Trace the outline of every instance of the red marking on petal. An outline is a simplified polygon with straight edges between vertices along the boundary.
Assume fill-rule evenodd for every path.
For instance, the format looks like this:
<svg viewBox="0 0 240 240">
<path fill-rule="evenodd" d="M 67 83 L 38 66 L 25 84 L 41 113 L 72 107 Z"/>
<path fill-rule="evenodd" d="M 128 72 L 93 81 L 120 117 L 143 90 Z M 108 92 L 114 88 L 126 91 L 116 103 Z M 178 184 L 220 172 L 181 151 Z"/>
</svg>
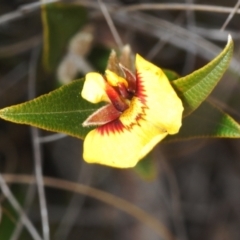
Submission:
<svg viewBox="0 0 240 240">
<path fill-rule="evenodd" d="M 146 116 L 146 112 L 144 111 L 148 108 L 145 106 L 144 105 L 141 109 L 141 111 L 135 116 L 133 121 L 126 126 L 123 126 L 130 131 L 133 127 L 137 125 L 137 126 L 141 126 L 140 120 L 142 120 L 146 121 L 145 116 Z"/>
<path fill-rule="evenodd" d="M 84 128 L 86 126 L 91 126 L 102 125 L 110 122 L 118 118 L 121 114 L 112 104 L 107 104 L 109 105 L 104 106 L 96 111 L 85 120 L 83 124 Z"/>
<path fill-rule="evenodd" d="M 101 126 L 97 128 L 97 130 L 101 135 L 105 135 L 105 134 L 107 135 L 111 133 L 118 133 L 123 132 L 124 129 L 126 129 L 122 123 L 119 119 L 117 119 L 113 121 Z M 109 140 L 111 141 L 110 138 Z"/>
<path fill-rule="evenodd" d="M 135 95 L 140 99 L 143 104 L 146 104 L 146 101 L 147 95 L 144 87 L 143 80 L 140 74 L 138 73 L 136 73 L 136 91 Z M 147 81 L 146 79 L 145 81 Z"/>
</svg>

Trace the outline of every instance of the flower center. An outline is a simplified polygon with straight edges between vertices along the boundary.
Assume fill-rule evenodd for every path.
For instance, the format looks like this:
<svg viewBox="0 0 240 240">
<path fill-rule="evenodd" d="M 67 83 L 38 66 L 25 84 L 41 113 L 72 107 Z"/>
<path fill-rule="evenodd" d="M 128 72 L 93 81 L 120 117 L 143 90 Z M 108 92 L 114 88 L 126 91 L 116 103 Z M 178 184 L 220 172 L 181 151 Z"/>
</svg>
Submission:
<svg viewBox="0 0 240 240">
<path fill-rule="evenodd" d="M 123 112 L 127 109 L 129 108 L 130 102 L 133 97 L 135 92 L 136 92 L 136 78 L 132 73 L 131 71 L 121 65 L 120 64 L 120 69 L 122 70 L 124 77 L 124 78 L 109 70 L 105 70 L 106 91 L 108 97 L 113 105 L 118 111 Z"/>
</svg>

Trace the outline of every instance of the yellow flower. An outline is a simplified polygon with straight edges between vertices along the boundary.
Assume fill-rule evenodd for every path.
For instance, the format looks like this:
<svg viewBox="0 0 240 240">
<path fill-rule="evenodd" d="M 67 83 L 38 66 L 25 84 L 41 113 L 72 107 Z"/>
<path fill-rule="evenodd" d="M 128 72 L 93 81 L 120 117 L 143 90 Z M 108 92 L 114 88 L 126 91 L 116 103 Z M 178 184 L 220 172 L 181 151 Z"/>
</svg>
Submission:
<svg viewBox="0 0 240 240">
<path fill-rule="evenodd" d="M 93 103 L 97 103 L 101 101 L 105 101 L 106 105 L 98 110 L 86 119 L 82 126 L 99 126 L 95 129 L 90 131 L 87 135 L 84 141 L 84 148 L 83 157 L 86 162 L 91 163 L 98 163 L 114 167 L 125 168 L 134 167 L 140 159 L 141 159 L 152 150 L 154 146 L 169 134 L 177 134 L 181 126 L 183 107 L 180 99 L 175 92 L 166 76 L 161 69 L 144 59 L 140 55 L 136 55 L 135 63 L 136 73 L 135 75 L 125 67 L 119 64 L 119 68 L 122 73 L 122 77 L 110 70 L 106 70 L 104 77 L 97 73 L 91 73 L 87 74 L 82 92 L 82 97 Z"/>
</svg>

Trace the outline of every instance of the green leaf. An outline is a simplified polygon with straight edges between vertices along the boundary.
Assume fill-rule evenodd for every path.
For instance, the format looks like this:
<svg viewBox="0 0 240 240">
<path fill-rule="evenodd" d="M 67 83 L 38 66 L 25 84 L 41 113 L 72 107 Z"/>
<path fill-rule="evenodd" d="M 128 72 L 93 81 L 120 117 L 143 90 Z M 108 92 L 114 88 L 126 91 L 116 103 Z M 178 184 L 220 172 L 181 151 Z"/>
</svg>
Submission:
<svg viewBox="0 0 240 240">
<path fill-rule="evenodd" d="M 156 162 L 154 160 L 152 152 L 151 152 L 140 161 L 137 164 L 133 169 L 143 180 L 152 180 L 156 178 L 157 176 L 157 169 Z"/>
<path fill-rule="evenodd" d="M 165 74 L 169 80 L 169 81 L 173 81 L 180 78 L 180 75 L 174 71 L 167 69 L 162 69 Z"/>
<path fill-rule="evenodd" d="M 86 21 L 87 13 L 81 6 L 61 3 L 54 3 L 48 4 L 43 5 L 42 10 L 42 18 L 44 33 L 44 49 L 43 56 L 44 66 L 50 71 L 54 70 L 58 65 L 63 55 L 64 51 L 67 47 L 67 44 L 70 39 L 76 32 L 80 30 L 80 29 Z"/>
<path fill-rule="evenodd" d="M 226 46 L 220 54 L 214 59 L 209 63 L 200 69 L 184 77 L 178 79 L 172 82 L 172 84 L 181 99 L 182 99 L 184 107 L 184 116 L 189 115 L 193 111 L 198 108 L 198 107 L 208 96 L 212 91 L 216 85 L 219 81 L 226 70 L 230 62 L 232 56 L 233 48 L 233 42 L 231 37 L 229 34 L 228 42 Z"/>
<path fill-rule="evenodd" d="M 67 85 L 65 85 L 50 93 L 39 97 L 31 101 L 10 107 L 5 108 L 0 110 L 0 117 L 6 120 L 11 121 L 16 123 L 27 124 L 44 129 L 56 132 L 61 132 L 73 136 L 80 138 L 84 138 L 84 137 L 92 128 L 82 127 L 82 122 L 91 114 L 103 105 L 97 104 L 92 104 L 86 101 L 81 97 L 80 93 L 83 86 L 83 79 L 81 80 L 77 80 Z"/>
<path fill-rule="evenodd" d="M 220 110 L 209 102 L 204 102 L 199 108 L 190 115 L 183 119 L 182 126 L 179 133 L 175 135 L 169 135 L 164 141 L 185 140 L 193 138 L 200 138 L 204 137 L 211 138 L 240 138 L 240 125 L 232 118 L 227 114 Z"/>
</svg>

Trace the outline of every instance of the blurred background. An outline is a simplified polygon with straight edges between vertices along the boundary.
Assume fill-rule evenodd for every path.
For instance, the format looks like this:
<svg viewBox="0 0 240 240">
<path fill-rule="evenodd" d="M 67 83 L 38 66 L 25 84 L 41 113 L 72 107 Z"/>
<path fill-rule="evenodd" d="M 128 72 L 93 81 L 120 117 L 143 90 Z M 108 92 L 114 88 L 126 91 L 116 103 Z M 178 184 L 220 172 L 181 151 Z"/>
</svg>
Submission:
<svg viewBox="0 0 240 240">
<path fill-rule="evenodd" d="M 70 239 L 153 240 L 157 239 L 202 240 L 240 240 L 240 141 L 232 139 L 193 139 L 188 141 L 159 144 L 150 156 L 150 170 L 142 171 L 138 169 L 119 170 L 97 165 L 88 165 L 82 159 L 82 141 L 78 139 L 0 120 L 0 240 L 52 239 L 61 240 Z M 17 0 L 0 0 L 0 108 L 23 102 L 50 91 L 93 70 L 103 72 L 111 49 L 119 50 L 123 44 L 129 44 L 134 52 L 139 54 L 159 66 L 173 70 L 183 76 L 203 66 L 217 55 L 226 44 L 228 34 L 231 33 L 235 46 L 233 59 L 228 70 L 217 87 L 211 95 L 211 100 L 230 113 L 236 120 L 240 121 L 240 83 L 240 17 L 238 7 L 239 0 L 208 0 L 149 1 L 145 0 L 60 1 L 56 4 L 47 5 L 47 1 Z M 44 193 L 40 193 L 30 179 L 24 184 L 19 180 L 4 182 L 9 179 L 6 174 L 23 174 L 36 177 L 41 182 L 41 176 L 48 176 L 58 179 L 63 179 L 93 187 L 128 201 L 130 205 L 126 206 L 120 203 L 113 206 L 114 199 L 104 196 L 101 202 L 98 198 L 101 194 L 94 192 L 90 198 L 87 190 L 85 194 L 46 187 Z M 23 225 L 21 211 L 16 211 L 14 201 L 21 205 L 30 221 L 30 228 Z M 143 210 L 151 219 L 142 214 L 137 220 L 134 216 L 134 205 Z M 36 229 L 40 238 L 29 233 L 29 228 Z M 47 210 L 47 216 L 42 213 L 41 209 Z M 118 205 L 126 209 L 120 211 Z M 155 228 L 153 218 L 158 224 Z"/>
</svg>

